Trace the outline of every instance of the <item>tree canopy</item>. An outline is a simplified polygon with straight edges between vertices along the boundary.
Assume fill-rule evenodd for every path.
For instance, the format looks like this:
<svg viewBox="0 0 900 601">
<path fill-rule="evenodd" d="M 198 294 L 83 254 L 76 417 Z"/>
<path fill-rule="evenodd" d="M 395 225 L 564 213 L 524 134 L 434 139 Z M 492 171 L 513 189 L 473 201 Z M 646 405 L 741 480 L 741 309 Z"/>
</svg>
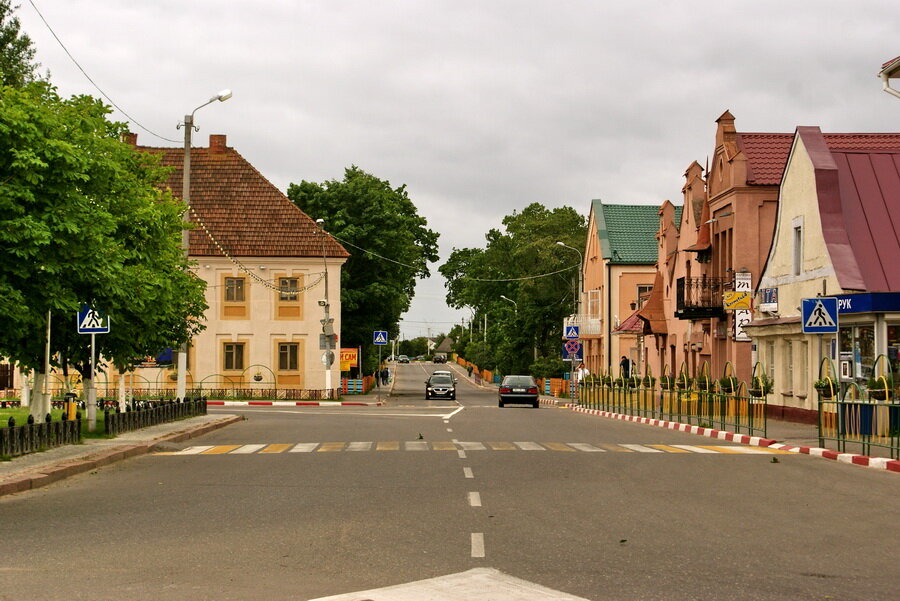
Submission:
<svg viewBox="0 0 900 601">
<path fill-rule="evenodd" d="M 470 342 L 464 328 L 457 333 L 457 349 L 484 368 L 498 368 L 504 373 L 535 371 L 532 366 L 542 358 L 558 359 L 563 319 L 573 311 L 574 284 L 581 268 L 578 253 L 556 244 L 561 242 L 577 249 L 585 247 L 586 219 L 570 207 L 549 209 L 536 202 L 503 218 L 504 231 L 493 229 L 486 234 L 486 247 L 455 249 L 438 271 L 447 279 L 447 303 L 454 308 L 472 308 L 475 328 L 482 329 L 480 336 L 477 331 Z M 483 330 L 485 316 L 488 324 L 486 341 Z"/>
<path fill-rule="evenodd" d="M 52 351 L 84 372 L 90 337 L 75 334 L 75 314 L 83 303 L 106 311 L 112 317 L 112 333 L 97 337 L 99 352 L 120 365 L 189 340 L 202 326 L 200 320 L 206 308 L 202 282 L 187 271 L 187 260 L 180 247 L 183 205 L 160 187 L 166 175 L 155 158 L 139 152 L 119 139 L 126 126 L 108 121 L 109 108 L 90 96 L 60 97 L 48 83 L 36 82 L 20 87 L 0 87 L 0 233 L 0 312 L 6 320 L 0 332 L 0 354 L 40 369 L 47 312 L 52 313 Z"/>
<path fill-rule="evenodd" d="M 408 309 L 414 294 L 416 279 L 429 276 L 428 262 L 437 261 L 437 233 L 427 228 L 427 220 L 419 215 L 404 185 L 392 189 L 390 183 L 353 166 L 345 170 L 343 181 L 332 180 L 321 183 L 304 181 L 289 186 L 287 196 L 301 209 L 313 218 L 325 220 L 325 229 L 348 247 L 351 256 L 342 269 L 341 286 L 342 321 L 341 326 L 342 346 L 371 346 L 373 330 L 387 330 L 394 336 L 398 335 L 400 315 Z M 364 353 L 365 371 L 374 371 L 373 353 Z"/>
<path fill-rule="evenodd" d="M 0 85 L 16 87 L 21 87 L 37 79 L 36 74 L 38 64 L 34 62 L 35 50 L 29 37 L 21 31 L 19 19 L 13 15 L 16 7 L 12 6 L 10 0 L 0 0 Z"/>
</svg>

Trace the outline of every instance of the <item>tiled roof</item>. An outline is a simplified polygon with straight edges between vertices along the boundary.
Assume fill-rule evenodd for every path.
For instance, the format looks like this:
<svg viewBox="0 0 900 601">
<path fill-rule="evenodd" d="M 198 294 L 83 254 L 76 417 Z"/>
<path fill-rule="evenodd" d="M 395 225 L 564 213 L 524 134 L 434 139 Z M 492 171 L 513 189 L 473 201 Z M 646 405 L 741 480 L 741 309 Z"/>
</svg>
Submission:
<svg viewBox="0 0 900 601">
<path fill-rule="evenodd" d="M 737 133 L 737 145 L 747 158 L 747 183 L 751 185 L 779 185 L 793 141 L 793 134 L 771 133 Z"/>
<path fill-rule="evenodd" d="M 191 151 L 191 182 L 190 203 L 195 214 L 229 255 L 239 257 L 309 257 L 313 256 L 348 257 L 349 253 L 330 235 L 324 234 L 314 221 L 294 204 L 234 149 L 226 146 L 224 136 L 210 136 L 210 148 L 195 147 Z M 168 185 L 175 197 L 182 198 L 183 148 L 159 148 L 138 146 L 138 150 L 161 155 L 163 164 L 174 168 L 168 180 Z M 197 227 L 189 232 L 189 256 L 223 256 L 202 227 Z M 196 224 L 197 219 L 191 214 L 191 221 Z"/>
<path fill-rule="evenodd" d="M 652 205 L 626 205 L 604 204 L 598 202 L 601 210 L 596 212 L 597 226 L 604 258 L 608 258 L 612 264 L 655 264 L 658 256 L 656 235 L 659 229 L 659 208 Z"/>
</svg>

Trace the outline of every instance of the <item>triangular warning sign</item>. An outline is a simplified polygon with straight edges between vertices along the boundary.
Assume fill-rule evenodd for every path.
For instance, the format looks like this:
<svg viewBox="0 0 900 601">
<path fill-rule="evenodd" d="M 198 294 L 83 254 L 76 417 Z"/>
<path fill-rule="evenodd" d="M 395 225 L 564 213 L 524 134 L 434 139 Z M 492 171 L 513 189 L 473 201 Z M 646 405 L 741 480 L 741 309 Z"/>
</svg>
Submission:
<svg viewBox="0 0 900 601">
<path fill-rule="evenodd" d="M 376 344 L 381 343 L 386 343 L 387 341 L 386 336 L 384 332 L 377 332 L 374 341 Z"/>
<path fill-rule="evenodd" d="M 835 328 L 837 325 L 833 318 L 821 300 L 817 300 L 804 325 L 805 328 Z"/>
</svg>

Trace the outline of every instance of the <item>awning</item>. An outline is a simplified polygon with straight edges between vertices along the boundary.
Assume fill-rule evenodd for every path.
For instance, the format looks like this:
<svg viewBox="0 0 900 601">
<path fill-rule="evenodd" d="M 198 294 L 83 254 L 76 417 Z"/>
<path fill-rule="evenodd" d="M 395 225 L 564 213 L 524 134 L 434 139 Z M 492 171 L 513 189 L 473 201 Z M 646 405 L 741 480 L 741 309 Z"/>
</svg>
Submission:
<svg viewBox="0 0 900 601">
<path fill-rule="evenodd" d="M 668 334 L 663 302 L 664 288 L 661 272 L 657 271 L 656 275 L 650 296 L 645 305 L 635 314 L 646 324 L 643 333 L 648 334 Z"/>
<path fill-rule="evenodd" d="M 639 311 L 636 311 L 619 325 L 619 326 L 612 330 L 611 334 L 615 335 L 618 334 L 642 334 L 644 329 L 644 323 L 638 315 Z"/>
</svg>

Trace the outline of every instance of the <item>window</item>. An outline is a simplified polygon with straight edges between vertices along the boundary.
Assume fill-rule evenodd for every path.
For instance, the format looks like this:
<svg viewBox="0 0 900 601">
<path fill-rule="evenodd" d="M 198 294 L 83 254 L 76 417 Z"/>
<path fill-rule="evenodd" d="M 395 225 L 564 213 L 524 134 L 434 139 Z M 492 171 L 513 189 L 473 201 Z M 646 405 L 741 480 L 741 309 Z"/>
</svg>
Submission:
<svg viewBox="0 0 900 601">
<path fill-rule="evenodd" d="M 240 277 L 225 277 L 225 302 L 244 302 L 245 300 L 244 278 Z"/>
<path fill-rule="evenodd" d="M 774 341 L 766 341 L 765 362 L 765 369 L 768 377 L 774 379 L 775 375 L 775 345 Z"/>
<path fill-rule="evenodd" d="M 802 394 L 806 394 L 808 383 L 808 356 L 809 346 L 807 342 L 803 342 L 800 344 L 799 371 L 798 391 Z"/>
<path fill-rule="evenodd" d="M 588 317 L 592 319 L 599 319 L 601 316 L 601 308 L 600 304 L 601 294 L 601 290 L 597 289 L 588 291 L 588 305 L 587 309 Z"/>
<path fill-rule="evenodd" d="M 224 343 L 223 349 L 224 351 L 224 370 L 244 370 L 244 343 Z"/>
<path fill-rule="evenodd" d="M 653 287 L 652 285 L 637 285 L 637 300 L 636 298 L 637 306 L 639 310 L 643 305 L 649 298 Z"/>
<path fill-rule="evenodd" d="M 793 390 L 793 345 L 791 341 L 786 341 L 784 351 L 784 379 L 783 392 L 786 394 L 792 394 Z"/>
<path fill-rule="evenodd" d="M 802 225 L 795 225 L 793 229 L 793 275 L 800 275 L 802 268 L 802 262 L 803 258 L 802 253 Z"/>
<path fill-rule="evenodd" d="M 279 300 L 283 302 L 299 302 L 299 278 L 293 277 L 286 277 L 284 278 L 279 278 Z"/>
<path fill-rule="evenodd" d="M 298 370 L 299 343 L 280 343 L 278 347 L 279 357 L 279 370 L 283 371 L 292 370 Z"/>
</svg>

